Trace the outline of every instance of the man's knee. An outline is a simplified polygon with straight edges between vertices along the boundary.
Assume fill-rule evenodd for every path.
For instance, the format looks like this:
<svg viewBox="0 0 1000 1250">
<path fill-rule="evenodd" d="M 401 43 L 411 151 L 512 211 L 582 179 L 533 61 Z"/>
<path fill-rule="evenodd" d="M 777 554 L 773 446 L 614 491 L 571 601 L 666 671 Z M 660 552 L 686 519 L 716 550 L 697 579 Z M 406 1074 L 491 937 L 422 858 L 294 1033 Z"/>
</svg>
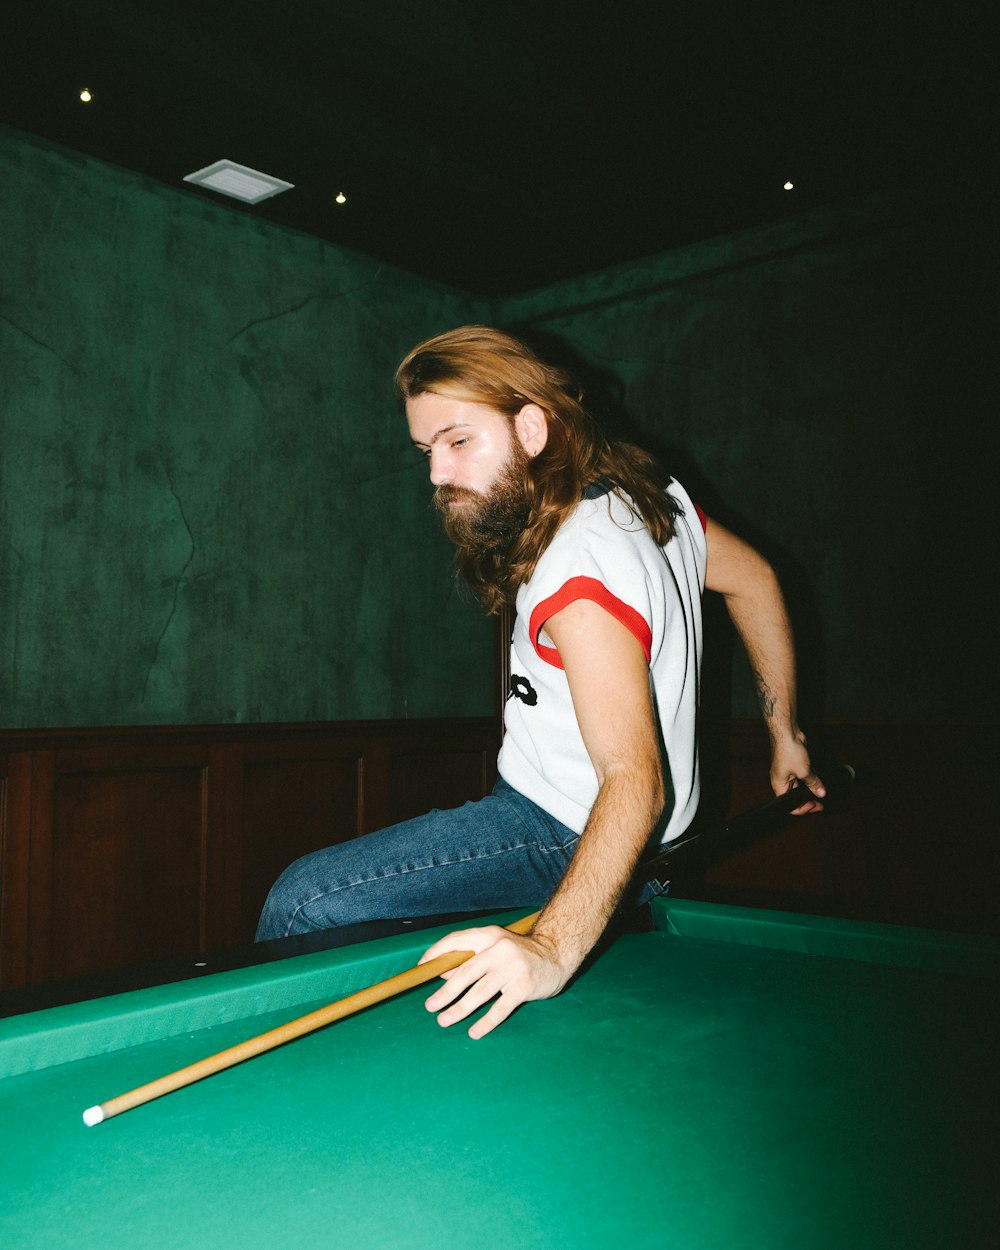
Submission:
<svg viewBox="0 0 1000 1250">
<path fill-rule="evenodd" d="M 303 909 L 311 894 L 315 894 L 315 884 L 310 884 L 308 862 L 313 856 L 306 856 L 290 864 L 279 877 L 269 891 L 262 910 L 257 930 L 256 941 L 262 941 L 285 937 L 310 930 L 313 926 L 305 922 Z"/>
</svg>

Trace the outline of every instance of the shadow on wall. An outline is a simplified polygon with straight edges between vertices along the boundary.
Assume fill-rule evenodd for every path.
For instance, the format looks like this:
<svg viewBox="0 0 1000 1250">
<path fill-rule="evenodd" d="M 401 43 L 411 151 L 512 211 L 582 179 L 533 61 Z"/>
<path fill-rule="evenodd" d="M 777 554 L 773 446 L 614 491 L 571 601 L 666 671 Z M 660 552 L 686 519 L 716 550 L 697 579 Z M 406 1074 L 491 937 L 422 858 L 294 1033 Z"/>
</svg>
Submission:
<svg viewBox="0 0 1000 1250">
<path fill-rule="evenodd" d="M 704 474 L 690 450 L 640 428 L 625 404 L 625 384 L 612 370 L 593 366 L 576 348 L 557 335 L 534 328 L 512 327 L 541 357 L 568 372 L 583 392 L 585 405 L 610 437 L 634 442 L 652 452 L 709 515 L 756 547 L 778 571 L 795 630 L 799 669 L 799 714 L 816 760 L 822 759 L 826 748 L 821 730 L 826 704 L 825 638 L 815 590 L 807 570 L 785 548 L 727 505 L 714 484 Z M 703 810 L 699 815 L 710 822 L 724 819 L 728 798 L 730 766 L 728 734 L 718 733 L 714 727 L 730 723 L 734 704 L 734 659 L 743 655 L 721 596 L 707 595 L 704 610 L 704 658 L 701 699 L 703 734 L 702 746 Z M 735 663 L 737 673 L 749 669 L 744 658 Z"/>
</svg>

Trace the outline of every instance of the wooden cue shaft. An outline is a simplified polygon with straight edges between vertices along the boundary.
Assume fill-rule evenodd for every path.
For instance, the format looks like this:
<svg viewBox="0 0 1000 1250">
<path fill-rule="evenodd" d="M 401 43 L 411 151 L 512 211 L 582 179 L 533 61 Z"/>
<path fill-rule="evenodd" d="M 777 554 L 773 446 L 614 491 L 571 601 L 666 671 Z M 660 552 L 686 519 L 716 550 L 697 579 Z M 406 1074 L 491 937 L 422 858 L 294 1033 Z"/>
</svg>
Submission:
<svg viewBox="0 0 1000 1250">
<path fill-rule="evenodd" d="M 472 956 L 471 950 L 446 953 L 300 1017 L 102 1103 L 84 1113 L 85 1124 L 91 1126 L 256 1056 L 429 981 L 460 965 Z M 528 933 L 538 916 L 537 912 L 507 926 L 512 933 Z"/>
</svg>

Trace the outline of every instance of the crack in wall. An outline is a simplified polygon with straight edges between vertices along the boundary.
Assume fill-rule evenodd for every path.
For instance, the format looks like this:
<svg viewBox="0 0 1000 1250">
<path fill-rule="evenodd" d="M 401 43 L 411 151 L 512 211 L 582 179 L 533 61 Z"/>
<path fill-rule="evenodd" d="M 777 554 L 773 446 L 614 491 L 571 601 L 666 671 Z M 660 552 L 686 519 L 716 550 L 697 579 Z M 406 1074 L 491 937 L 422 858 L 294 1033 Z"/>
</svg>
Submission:
<svg viewBox="0 0 1000 1250">
<path fill-rule="evenodd" d="M 348 288 L 333 295 L 310 295 L 297 304 L 277 312 L 250 321 L 228 339 L 226 345 L 230 345 L 243 335 L 257 326 L 271 322 L 296 314 L 313 302 L 335 302 L 348 297 L 374 284 L 380 276 L 383 266 L 379 265 L 373 276 L 355 286 Z"/>
<path fill-rule="evenodd" d="M 0 582 L 9 593 L 5 596 L 11 604 L 17 605 L 7 612 L 5 617 L 9 631 L 4 641 L 4 650 L 8 653 L 4 666 L 9 673 L 9 684 L 5 684 L 0 675 L 0 724 L 9 724 L 7 703 L 11 695 L 15 693 L 20 664 L 20 593 L 26 561 L 24 555 L 12 544 L 8 547 L 14 567 L 10 567 Z M 2 819 L 0 819 L 0 833 L 2 833 Z"/>
<path fill-rule="evenodd" d="M 6 315 L 0 314 L 0 320 L 8 325 L 19 334 L 37 346 L 53 355 L 63 363 L 67 368 L 71 367 L 69 361 L 57 350 L 25 329 Z"/>
<path fill-rule="evenodd" d="M 158 662 L 162 644 L 176 614 L 179 600 L 179 592 L 185 576 L 196 555 L 196 546 L 192 530 L 186 516 L 183 504 L 174 486 L 173 480 L 161 452 L 159 458 L 169 490 L 176 503 L 178 512 L 190 543 L 190 550 L 187 557 L 175 578 L 171 607 L 154 647 L 152 658 L 146 672 L 140 695 L 140 703 L 145 703 L 149 682 Z"/>
</svg>

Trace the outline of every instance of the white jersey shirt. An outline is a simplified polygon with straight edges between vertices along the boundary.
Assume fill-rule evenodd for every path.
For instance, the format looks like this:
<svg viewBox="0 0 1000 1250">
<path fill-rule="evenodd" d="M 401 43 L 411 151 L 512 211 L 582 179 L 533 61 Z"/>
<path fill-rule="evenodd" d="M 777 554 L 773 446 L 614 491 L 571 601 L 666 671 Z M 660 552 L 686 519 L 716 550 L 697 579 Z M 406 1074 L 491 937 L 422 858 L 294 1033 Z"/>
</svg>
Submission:
<svg viewBox="0 0 1000 1250">
<path fill-rule="evenodd" d="M 598 791 L 597 777 L 580 733 L 561 659 L 544 630 L 546 621 L 571 602 L 587 598 L 601 606 L 632 632 L 642 646 L 649 665 L 651 691 L 660 733 L 668 802 L 657 836 L 664 843 L 681 835 L 693 819 L 699 800 L 697 721 L 702 640 L 702 601 L 707 555 L 703 518 L 681 486 L 673 481 L 668 491 L 681 506 L 670 542 L 663 549 L 657 545 L 627 499 L 601 482 L 587 490 L 582 501 L 561 525 L 528 582 L 518 590 L 511 656 L 511 688 L 505 707 L 505 733 L 498 762 L 501 777 L 569 828 L 582 833 Z"/>
</svg>

